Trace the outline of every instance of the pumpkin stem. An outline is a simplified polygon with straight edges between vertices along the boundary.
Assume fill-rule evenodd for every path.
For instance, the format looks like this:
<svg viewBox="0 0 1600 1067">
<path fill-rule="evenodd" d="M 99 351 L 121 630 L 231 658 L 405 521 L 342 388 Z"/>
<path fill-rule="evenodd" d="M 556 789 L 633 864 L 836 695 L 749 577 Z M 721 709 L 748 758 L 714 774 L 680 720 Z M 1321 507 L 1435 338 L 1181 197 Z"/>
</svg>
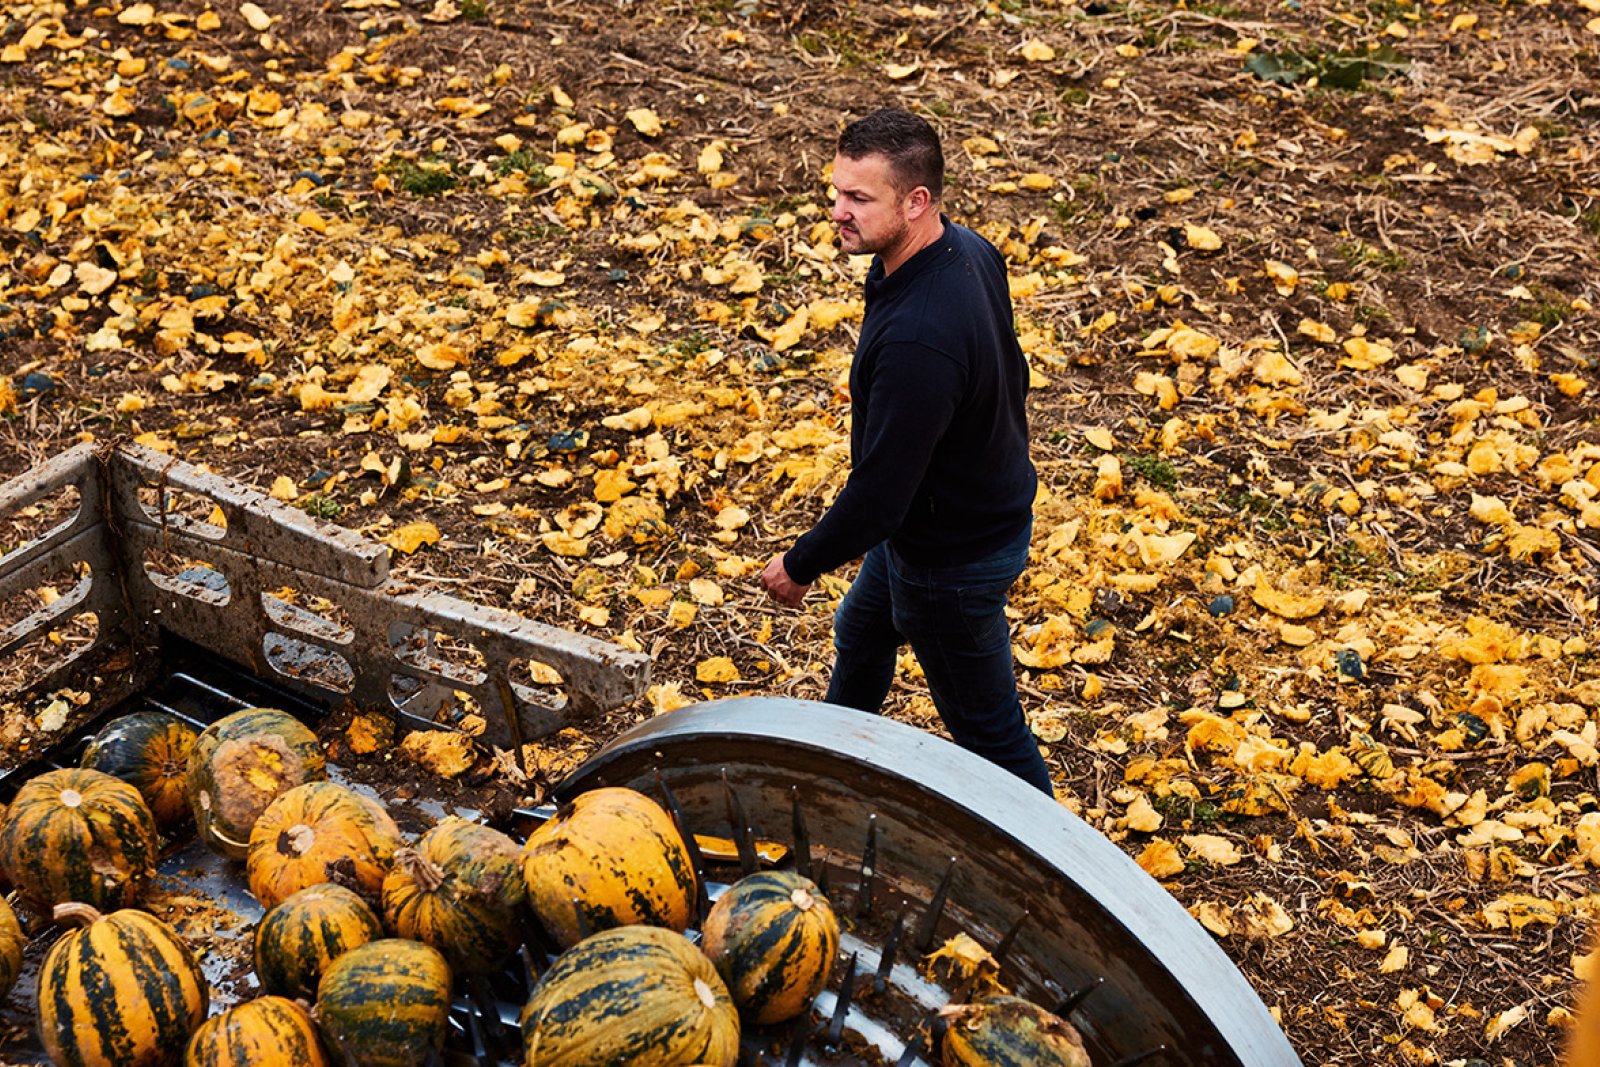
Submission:
<svg viewBox="0 0 1600 1067">
<path fill-rule="evenodd" d="M 415 849 L 406 847 L 397 850 L 394 855 L 395 863 L 410 875 L 422 891 L 430 893 L 437 891 L 446 879 L 446 873 L 442 868 Z"/>
<path fill-rule="evenodd" d="M 316 835 L 313 827 L 298 822 L 280 833 L 278 841 L 278 851 L 285 855 L 302 856 L 312 848 Z"/>
<path fill-rule="evenodd" d="M 713 1009 L 716 1005 L 716 998 L 712 989 L 703 979 L 695 978 L 693 982 L 693 987 L 698 997 L 707 1009 Z"/>
<path fill-rule="evenodd" d="M 79 902 L 65 902 L 54 905 L 52 916 L 57 923 L 73 922 L 83 926 L 88 926 L 104 918 L 103 914 L 90 904 Z"/>
<path fill-rule="evenodd" d="M 815 905 L 815 899 L 805 888 L 795 888 L 790 895 L 791 903 L 802 912 L 808 911 Z"/>
<path fill-rule="evenodd" d="M 64 806 L 68 808 L 77 808 L 82 804 L 83 798 L 81 793 L 75 789 L 68 788 L 62 790 L 59 795 L 59 799 Z"/>
</svg>

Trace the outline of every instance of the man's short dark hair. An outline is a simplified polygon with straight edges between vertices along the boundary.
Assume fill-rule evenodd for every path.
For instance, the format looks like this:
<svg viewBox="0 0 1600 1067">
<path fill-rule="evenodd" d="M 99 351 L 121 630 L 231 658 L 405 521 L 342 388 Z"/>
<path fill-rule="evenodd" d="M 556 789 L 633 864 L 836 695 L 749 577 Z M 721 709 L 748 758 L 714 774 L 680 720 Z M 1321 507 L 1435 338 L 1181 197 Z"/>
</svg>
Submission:
<svg viewBox="0 0 1600 1067">
<path fill-rule="evenodd" d="M 858 119 L 846 126 L 838 138 L 837 153 L 850 159 L 858 160 L 872 154 L 882 154 L 889 160 L 898 192 L 902 194 L 920 185 L 928 189 L 934 202 L 941 201 L 944 178 L 944 159 L 938 135 L 931 125 L 919 116 L 900 108 L 883 108 Z"/>
</svg>

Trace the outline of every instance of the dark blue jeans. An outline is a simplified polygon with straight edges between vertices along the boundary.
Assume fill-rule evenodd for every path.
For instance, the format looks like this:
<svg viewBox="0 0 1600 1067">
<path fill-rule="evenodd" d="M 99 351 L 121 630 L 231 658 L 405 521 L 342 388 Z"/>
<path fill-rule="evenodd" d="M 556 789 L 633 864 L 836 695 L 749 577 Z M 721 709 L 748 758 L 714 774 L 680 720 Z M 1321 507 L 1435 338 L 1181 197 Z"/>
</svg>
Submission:
<svg viewBox="0 0 1600 1067">
<path fill-rule="evenodd" d="M 858 575 L 837 609 L 834 625 L 837 656 L 826 699 L 831 703 L 878 713 L 892 683 L 899 647 L 909 641 L 925 674 L 932 700 L 952 738 L 960 745 L 1012 772 L 1049 795 L 1052 791 L 1049 774 L 1023 714 L 1016 687 L 1008 625 L 1004 612 L 1008 592 L 1027 562 L 1029 531 L 990 557 L 965 565 L 929 568 L 910 566 L 885 542 L 868 551 Z"/>
</svg>

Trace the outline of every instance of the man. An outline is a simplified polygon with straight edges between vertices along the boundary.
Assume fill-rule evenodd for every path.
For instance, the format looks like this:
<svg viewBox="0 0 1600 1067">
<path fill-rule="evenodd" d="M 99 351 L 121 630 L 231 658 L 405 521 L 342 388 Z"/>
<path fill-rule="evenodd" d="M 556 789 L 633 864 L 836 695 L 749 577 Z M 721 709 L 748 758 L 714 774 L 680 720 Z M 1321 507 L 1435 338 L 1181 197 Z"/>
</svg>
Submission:
<svg viewBox="0 0 1600 1067">
<path fill-rule="evenodd" d="M 836 661 L 826 700 L 876 713 L 889 691 L 899 646 L 909 641 L 924 671 L 934 703 L 954 740 L 1051 794 L 1048 771 L 1028 728 L 1017 696 L 1005 609 L 1007 592 L 1026 564 L 1036 475 L 1028 455 L 1025 398 L 1029 374 L 1015 334 L 1004 261 L 992 244 L 942 215 L 943 157 L 937 134 L 926 121 L 901 109 L 884 109 L 851 123 L 840 135 L 832 172 L 834 221 L 845 252 L 876 255 L 865 281 L 866 312 L 850 373 L 852 471 L 832 507 L 812 529 L 767 564 L 760 580 L 774 600 L 795 607 L 818 576 L 864 554 L 860 572 L 835 614 Z"/>
</svg>

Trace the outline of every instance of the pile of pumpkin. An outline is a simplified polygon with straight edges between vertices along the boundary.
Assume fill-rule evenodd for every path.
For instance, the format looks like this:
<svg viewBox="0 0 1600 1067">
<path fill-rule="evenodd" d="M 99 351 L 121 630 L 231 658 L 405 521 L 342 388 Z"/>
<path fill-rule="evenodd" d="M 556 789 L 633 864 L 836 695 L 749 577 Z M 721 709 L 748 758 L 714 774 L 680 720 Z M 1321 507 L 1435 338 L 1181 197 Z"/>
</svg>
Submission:
<svg viewBox="0 0 1600 1067">
<path fill-rule="evenodd" d="M 92 740 L 79 767 L 45 772 L 22 785 L 0 822 L 0 865 L 24 908 L 69 927 L 47 952 L 37 980 L 39 1040 L 54 1064 L 131 1067 L 291 1064 L 307 1067 L 399 1067 L 436 1060 L 444 1042 L 454 982 L 499 973 L 536 927 L 563 951 L 538 979 L 520 1019 L 526 1067 L 733 1065 L 738 1059 L 741 1023 L 777 1023 L 805 1012 L 828 981 L 839 945 L 838 919 L 814 883 L 790 871 L 767 871 L 744 877 L 720 895 L 700 926 L 699 946 L 683 934 L 694 917 L 697 887 L 689 852 L 673 820 L 648 797 L 628 789 L 603 788 L 581 795 L 519 845 L 497 829 L 448 817 L 409 845 L 379 802 L 329 780 L 317 736 L 287 712 L 257 708 L 230 714 L 199 733 L 172 715 L 144 711 L 113 721 Z M 243 864 L 250 890 L 266 910 L 254 934 L 254 965 L 264 995 L 210 1017 L 208 983 L 180 934 L 138 906 L 154 874 L 161 834 L 179 831 L 190 820 L 208 847 Z M 1088 1067 L 1088 1059 L 1072 1027 L 1025 1001 L 1000 996 L 957 1010 L 943 1045 L 946 1065 L 1020 1062 Z M 20 970 L 24 937 L 15 914 L 0 897 L 0 995 Z"/>
</svg>

